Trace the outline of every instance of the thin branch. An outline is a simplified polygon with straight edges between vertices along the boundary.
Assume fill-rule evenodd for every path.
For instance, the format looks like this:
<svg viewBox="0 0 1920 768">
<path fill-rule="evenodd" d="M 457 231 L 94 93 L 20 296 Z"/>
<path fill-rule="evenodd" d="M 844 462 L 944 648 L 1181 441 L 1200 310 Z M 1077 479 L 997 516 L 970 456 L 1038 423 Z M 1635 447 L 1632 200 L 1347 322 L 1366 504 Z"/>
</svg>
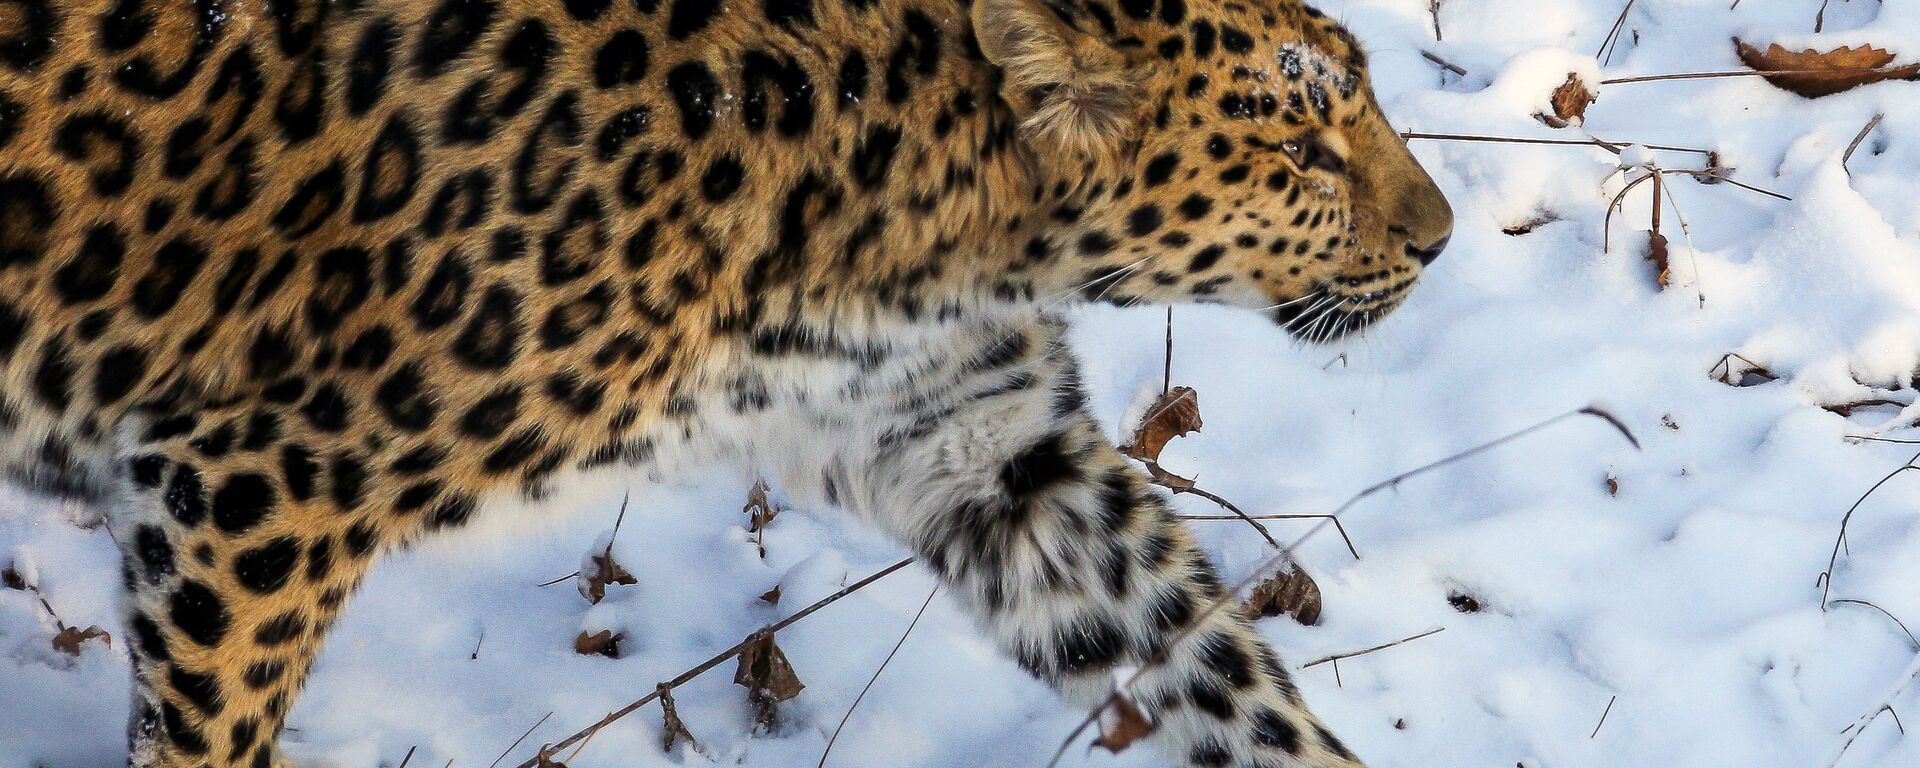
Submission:
<svg viewBox="0 0 1920 768">
<path fill-rule="evenodd" d="M 1424 58 L 1443 69 L 1461 77 L 1465 77 L 1469 74 L 1468 70 L 1445 59 L 1430 51 L 1422 50 L 1421 53 Z"/>
<path fill-rule="evenodd" d="M 1293 552 L 1355 505 L 1381 491 L 1397 488 L 1400 483 L 1423 474 L 1478 455 L 1531 435 L 1566 420 L 1583 416 L 1601 419 L 1615 429 L 1638 450 L 1641 444 L 1617 417 L 1595 406 L 1591 405 L 1549 418 L 1519 430 L 1399 474 L 1361 490 L 1330 513 L 1328 518 L 1264 561 L 1243 579 L 1210 603 L 1206 608 L 1190 619 L 1184 628 L 1162 644 L 1160 650 L 1138 668 L 1084 718 L 1063 740 L 1047 765 L 1051 768 L 1058 765 L 1073 742 L 1098 721 L 1099 713 L 1126 693 L 1144 672 L 1164 664 L 1170 651 L 1197 632 L 1207 620 L 1227 606 L 1238 604 L 1236 596 L 1277 568 L 1292 561 Z"/>
<path fill-rule="evenodd" d="M 1712 182 L 1725 182 L 1744 189 L 1786 201 L 1793 201 L 1790 196 L 1738 181 L 1728 176 L 1710 171 L 1703 171 L 1688 169 L 1661 169 L 1660 173 L 1664 175 L 1686 175 Z"/>
<path fill-rule="evenodd" d="M 581 575 L 580 571 L 576 570 L 575 572 L 540 583 L 534 586 L 541 588 L 550 586 L 572 579 Z"/>
<path fill-rule="evenodd" d="M 1705 156 L 1713 154 L 1710 150 L 1626 141 L 1612 141 L 1591 137 L 1584 139 L 1561 139 L 1495 136 L 1407 131 L 1400 134 L 1405 139 L 1414 139 L 1498 143 L 1573 146 L 1596 146 L 1619 155 L 1625 146 L 1640 146 L 1650 150 L 1693 153 Z"/>
<path fill-rule="evenodd" d="M 412 757 L 417 749 L 417 745 L 412 745 L 409 749 L 403 759 L 397 768 L 406 768 Z"/>
<path fill-rule="evenodd" d="M 1916 440 L 1857 435 L 1844 435 L 1843 439 L 1859 441 L 1875 442 L 1897 444 L 1920 445 L 1920 440 Z"/>
<path fill-rule="evenodd" d="M 1338 519 L 1326 514 L 1279 514 L 1251 515 L 1242 514 L 1238 515 L 1175 515 L 1176 519 L 1190 521 L 1222 521 L 1241 520 L 1252 521 L 1271 520 L 1316 519 L 1330 520 L 1335 526 L 1336 530 L 1349 550 L 1351 555 L 1357 560 L 1361 559 L 1353 542 L 1342 524 Z M 1238 510 L 1224 504 L 1224 500 L 1216 500 L 1234 511 Z M 1212 494 L 1204 494 L 1203 497 L 1213 499 Z M 1193 490 L 1199 492 L 1198 487 Z"/>
<path fill-rule="evenodd" d="M 1884 113 L 1874 115 L 1863 127 L 1852 140 L 1843 154 L 1842 163 L 1843 170 L 1847 170 L 1850 176 L 1850 169 L 1847 169 L 1847 164 L 1864 139 L 1884 120 Z"/>
<path fill-rule="evenodd" d="M 1610 712 L 1612 707 L 1617 699 L 1617 695 L 1611 697 L 1600 719 L 1595 728 L 1590 735 L 1590 740 L 1594 739 L 1601 728 Z"/>
<path fill-rule="evenodd" d="M 494 768 L 535 730 L 549 718 L 554 712 L 550 710 L 532 726 L 518 738 L 491 763 L 488 768 Z M 529 761 L 526 765 L 533 765 L 537 760 Z"/>
<path fill-rule="evenodd" d="M 1595 59 L 1604 57 L 1602 64 L 1610 63 L 1611 55 L 1609 49 L 1617 47 L 1617 42 L 1635 0 L 1628 0 L 1616 20 L 1609 33 L 1604 40 L 1599 50 L 1595 55 Z"/>
<path fill-rule="evenodd" d="M 1370 647 L 1365 649 L 1328 656 L 1304 664 L 1299 668 L 1303 670 L 1322 664 L 1348 659 L 1373 653 L 1427 637 L 1444 631 L 1445 627 L 1435 627 L 1423 632 L 1394 641 Z"/>
<path fill-rule="evenodd" d="M 1828 607 L 1831 592 L 1833 576 L 1842 545 L 1846 538 L 1847 527 L 1855 511 L 1882 486 L 1902 473 L 1909 471 L 1920 471 L 1920 466 L 1914 462 L 1920 462 L 1920 453 L 1917 453 L 1900 467 L 1890 472 L 1874 484 L 1854 502 L 1843 516 L 1827 568 L 1815 581 L 1823 585 L 1821 604 L 1823 612 Z"/>
<path fill-rule="evenodd" d="M 812 604 L 790 616 L 751 634 L 730 648 L 683 672 L 646 695 L 607 715 L 595 723 L 552 745 L 555 752 L 592 735 L 602 728 L 639 709 L 659 697 L 661 690 L 671 690 L 680 686 L 736 656 L 763 635 L 777 633 L 823 608 L 913 563 L 915 559 L 910 557 L 901 560 Z M 521 764 L 515 768 L 536 768 L 536 759 Z"/>
<path fill-rule="evenodd" d="M 1881 701 L 1869 714 L 1864 715 L 1840 732 L 1844 734 L 1850 734 L 1827 767 L 1833 768 L 1839 764 L 1855 741 L 1881 713 L 1892 711 L 1892 702 L 1898 699 L 1915 679 L 1920 677 L 1920 655 L 1917 655 L 1908 667 L 1902 680 Z M 1896 712 L 1895 720 L 1904 735 L 1904 725 L 1900 723 Z"/>
<path fill-rule="evenodd" d="M 937 585 L 930 593 L 894 646 L 853 701 L 834 730 L 824 748 L 817 768 L 824 768 L 833 745 L 856 709 L 882 673 L 898 652 L 917 625 L 939 590 Z"/>
<path fill-rule="evenodd" d="M 1902 68 L 1842 68 L 1832 69 L 1758 70 L 1741 70 L 1662 74 L 1625 77 L 1602 80 L 1600 85 L 1610 85 L 1678 80 L 1753 77 L 1768 77 L 1786 75 L 1882 75 L 1895 76 Z"/>
<path fill-rule="evenodd" d="M 1869 601 L 1852 598 L 1837 598 L 1832 600 L 1830 604 L 1857 604 L 1872 608 L 1888 618 L 1896 624 L 1908 638 L 1912 647 L 1916 652 L 1920 652 L 1920 639 L 1896 616 L 1882 607 Z"/>
<path fill-rule="evenodd" d="M 1170 304 L 1166 310 L 1165 337 L 1165 353 L 1163 363 L 1163 383 L 1162 394 L 1163 398 L 1170 393 L 1171 369 L 1171 361 L 1174 343 L 1173 334 L 1173 308 Z"/>
</svg>

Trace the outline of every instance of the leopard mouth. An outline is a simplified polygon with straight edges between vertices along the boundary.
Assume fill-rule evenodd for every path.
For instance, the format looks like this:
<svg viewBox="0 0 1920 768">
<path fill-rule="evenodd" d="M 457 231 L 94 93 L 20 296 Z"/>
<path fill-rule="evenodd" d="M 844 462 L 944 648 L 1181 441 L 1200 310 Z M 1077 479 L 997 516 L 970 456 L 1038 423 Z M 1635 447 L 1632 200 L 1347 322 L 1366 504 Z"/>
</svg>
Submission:
<svg viewBox="0 0 1920 768">
<path fill-rule="evenodd" d="M 1306 295 L 1275 308 L 1267 314 L 1292 337 L 1310 344 L 1325 344 L 1360 334 L 1377 321 L 1397 309 L 1407 296 L 1411 285 L 1390 286 L 1362 293 L 1352 293 L 1337 289 L 1331 284 L 1321 283 Z"/>
</svg>

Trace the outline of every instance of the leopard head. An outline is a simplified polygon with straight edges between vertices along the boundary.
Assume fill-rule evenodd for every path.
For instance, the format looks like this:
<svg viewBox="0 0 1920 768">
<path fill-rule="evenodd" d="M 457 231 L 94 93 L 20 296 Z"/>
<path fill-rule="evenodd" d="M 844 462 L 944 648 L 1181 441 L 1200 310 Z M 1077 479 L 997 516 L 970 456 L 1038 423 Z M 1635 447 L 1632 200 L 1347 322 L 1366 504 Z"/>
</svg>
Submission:
<svg viewBox="0 0 1920 768">
<path fill-rule="evenodd" d="M 1196 301 L 1234 304 L 1258 309 L 1299 337 L 1319 342 L 1353 332 L 1397 308 L 1447 243 L 1453 225 L 1449 203 L 1388 123 L 1371 91 L 1365 55 L 1354 37 L 1335 22 L 1297 0 L 1120 0 L 1118 16 L 1099 4 L 1071 7 L 1034 0 L 975 0 L 972 15 L 981 52 L 1002 71 L 1001 94 L 1018 121 L 1018 138 L 1037 168 L 1036 194 L 1048 205 L 1053 237 L 1087 298 L 1124 303 Z"/>
</svg>

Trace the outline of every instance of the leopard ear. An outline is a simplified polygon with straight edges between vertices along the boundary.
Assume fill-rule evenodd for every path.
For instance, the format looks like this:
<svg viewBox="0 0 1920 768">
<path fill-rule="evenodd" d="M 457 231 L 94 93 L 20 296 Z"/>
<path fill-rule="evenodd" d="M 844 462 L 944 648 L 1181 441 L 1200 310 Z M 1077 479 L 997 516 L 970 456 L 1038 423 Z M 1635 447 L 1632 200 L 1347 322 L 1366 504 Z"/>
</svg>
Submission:
<svg viewBox="0 0 1920 768">
<path fill-rule="evenodd" d="M 1125 57 L 1101 40 L 1074 28 L 1060 12 L 1043 0 L 974 0 L 971 13 L 975 33 L 984 56 L 1006 73 L 1001 93 L 1020 118 L 1022 134 L 1039 149 L 1068 153 L 1080 159 L 1106 159 L 1124 142 L 1137 91 L 1128 76 Z"/>
</svg>

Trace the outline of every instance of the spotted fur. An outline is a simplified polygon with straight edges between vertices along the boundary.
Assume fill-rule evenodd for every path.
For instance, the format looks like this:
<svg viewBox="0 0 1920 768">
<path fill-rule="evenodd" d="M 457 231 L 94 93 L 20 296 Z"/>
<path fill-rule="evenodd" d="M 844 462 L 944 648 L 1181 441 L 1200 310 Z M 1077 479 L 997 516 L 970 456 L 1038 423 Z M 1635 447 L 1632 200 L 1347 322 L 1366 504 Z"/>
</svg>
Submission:
<svg viewBox="0 0 1920 768">
<path fill-rule="evenodd" d="M 701 0 L 0 0 L 0 465 L 11 480 L 106 505 L 124 555 L 136 689 L 130 760 L 135 766 L 275 766 L 274 741 L 326 631 L 375 555 L 602 467 L 641 468 L 711 450 L 742 452 L 775 469 L 789 492 L 853 510 L 913 546 L 1021 665 L 1082 701 L 1104 690 L 1110 669 L 1167 654 L 1139 686 L 1168 754 L 1193 766 L 1347 766 L 1359 763 L 1303 705 L 1277 658 L 1238 615 L 1199 616 L 1223 586 L 1161 500 L 1099 435 L 1048 309 L 1062 301 L 1215 302 L 1250 306 L 1311 341 L 1350 333 L 1399 305 L 1452 227 L 1447 205 L 1378 112 L 1354 38 L 1297 0 L 1075 0 L 768 0 L 727 4 Z"/>
</svg>

